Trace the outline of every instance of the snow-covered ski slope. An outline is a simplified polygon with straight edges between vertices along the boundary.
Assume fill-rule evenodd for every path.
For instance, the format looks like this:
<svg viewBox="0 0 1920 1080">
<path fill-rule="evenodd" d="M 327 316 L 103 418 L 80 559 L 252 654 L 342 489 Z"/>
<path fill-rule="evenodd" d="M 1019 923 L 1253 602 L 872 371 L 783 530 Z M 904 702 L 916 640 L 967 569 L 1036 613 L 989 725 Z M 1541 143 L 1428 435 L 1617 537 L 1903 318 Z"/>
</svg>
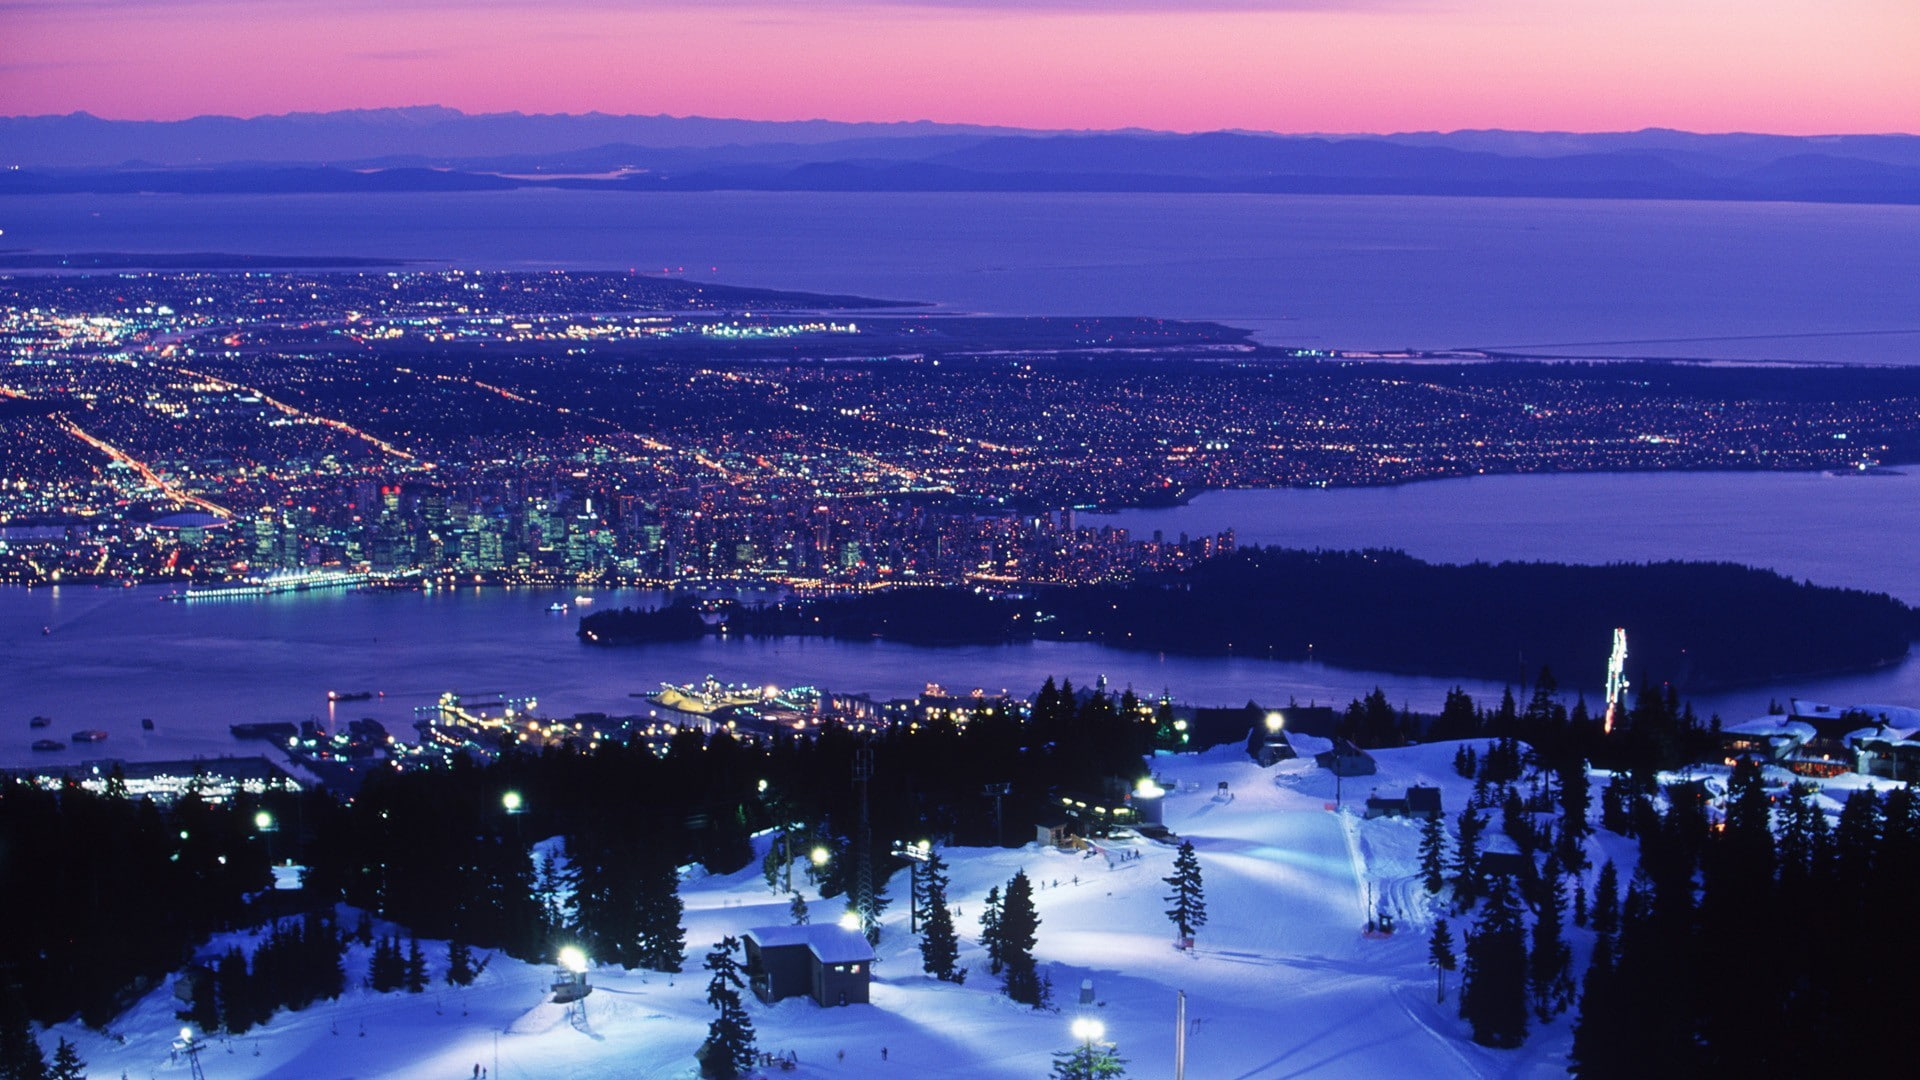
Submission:
<svg viewBox="0 0 1920 1080">
<path fill-rule="evenodd" d="M 1192 953 L 1177 950 L 1164 912 L 1173 848 L 1137 839 L 1112 845 L 1139 858 L 1113 860 L 1040 849 L 947 849 L 969 980 L 959 987 L 926 977 L 907 925 L 907 872 L 893 875 L 872 1005 L 822 1009 L 801 998 L 767 1006 L 748 1000 L 761 1049 L 798 1055 L 798 1069 L 769 1076 L 1039 1078 L 1048 1075 L 1052 1052 L 1075 1045 L 1069 1023 L 1082 1012 L 1097 1014 L 1135 1078 L 1173 1076 L 1175 991 L 1189 994 L 1188 1077 L 1197 1080 L 1556 1075 L 1564 1069 L 1568 1018 L 1536 1031 L 1520 1051 L 1492 1051 L 1473 1045 L 1455 1011 L 1457 976 L 1450 978 L 1447 1004 L 1437 1005 L 1425 947 L 1432 914 L 1415 876 L 1418 827 L 1408 820 L 1361 820 L 1356 812 L 1370 789 L 1398 795 L 1408 782 L 1440 785 L 1451 821 L 1471 788 L 1450 769 L 1455 743 L 1378 752 L 1380 775 L 1345 781 L 1346 814 L 1329 813 L 1333 777 L 1301 760 L 1261 770 L 1234 747 L 1154 761 L 1167 787 L 1166 823 L 1200 852 L 1209 918 Z M 582 1024 L 544 1000 L 552 971 L 496 956 L 474 986 L 415 995 L 354 990 L 234 1039 L 212 1039 L 202 1064 L 214 1080 L 361 1080 L 365 1078 L 460 1080 L 481 1065 L 494 1080 L 524 1078 L 681 1078 L 695 1075 L 693 1055 L 711 1018 L 700 961 L 712 942 L 750 927 L 788 922 L 788 900 L 767 888 L 756 868 L 685 884 L 688 971 L 676 976 L 596 968 Z M 1025 868 L 1042 918 L 1037 954 L 1053 984 L 1056 1012 L 1031 1011 L 1002 997 L 974 937 L 985 891 Z M 115 1038 L 65 1024 L 55 1030 L 78 1042 L 94 1076 L 185 1077 L 186 1064 L 169 1060 L 169 1041 L 179 1030 L 171 987 L 162 985 L 115 1023 Z M 1368 883 L 1395 912 L 1400 932 L 1386 940 L 1362 938 Z M 843 904 L 807 894 L 816 920 L 833 919 Z M 366 949 L 349 953 L 349 979 L 364 978 Z M 444 946 L 427 944 L 436 978 L 444 971 Z M 1096 1005 L 1079 1006 L 1081 980 L 1092 979 Z M 1217 798 L 1218 782 L 1228 781 L 1232 799 Z"/>
</svg>

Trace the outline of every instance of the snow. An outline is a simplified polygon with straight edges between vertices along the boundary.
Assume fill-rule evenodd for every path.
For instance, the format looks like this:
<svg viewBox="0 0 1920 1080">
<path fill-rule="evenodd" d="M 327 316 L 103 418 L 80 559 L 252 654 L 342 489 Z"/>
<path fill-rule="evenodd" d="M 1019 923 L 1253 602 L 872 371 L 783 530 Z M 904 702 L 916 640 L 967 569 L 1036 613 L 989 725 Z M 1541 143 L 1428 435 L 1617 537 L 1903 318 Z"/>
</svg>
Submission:
<svg viewBox="0 0 1920 1080">
<path fill-rule="evenodd" d="M 842 964 L 871 961 L 875 956 L 864 935 L 856 931 L 844 929 L 836 924 L 816 923 L 804 926 L 781 925 L 749 928 L 746 932 L 763 948 L 805 944 L 817 959 L 826 964 Z"/>
<path fill-rule="evenodd" d="M 1344 813 L 1331 812 L 1334 778 L 1307 758 L 1260 769 L 1237 747 L 1154 759 L 1166 786 L 1165 823 L 1199 852 L 1209 917 L 1191 953 L 1177 949 L 1164 910 L 1174 848 L 1135 837 L 1103 845 L 1139 858 L 1105 858 L 1045 849 L 945 849 L 968 982 L 957 986 L 924 976 L 908 924 L 907 873 L 894 874 L 870 1004 L 823 1009 L 804 998 L 748 1005 L 762 1050 L 798 1055 L 796 1078 L 902 1076 L 1030 1079 L 1049 1073 L 1052 1053 L 1075 1045 L 1068 1025 L 1085 1010 L 1096 1013 L 1135 1077 L 1172 1075 L 1176 991 L 1187 991 L 1190 1028 L 1187 1075 L 1196 1078 L 1545 1076 L 1563 1071 L 1571 1018 L 1538 1030 L 1521 1050 L 1497 1051 L 1474 1046 L 1456 1012 L 1457 975 L 1449 977 L 1448 1003 L 1436 1005 L 1425 942 L 1434 911 L 1417 879 L 1418 821 L 1357 816 L 1370 789 L 1397 794 L 1413 783 L 1439 786 L 1450 821 L 1472 790 L 1451 768 L 1456 742 L 1376 752 L 1380 774 L 1343 782 Z M 355 946 L 347 961 L 354 990 L 236 1038 L 213 1037 L 203 1058 L 208 1075 L 243 1080 L 470 1077 L 477 1063 L 498 1080 L 528 1077 L 687 1078 L 711 1017 L 700 959 L 720 937 L 787 923 L 789 898 L 766 887 L 756 863 L 748 869 L 684 884 L 689 970 L 676 976 L 596 967 L 583 1015 L 547 1002 L 552 969 L 495 955 L 473 986 L 412 995 L 359 989 L 368 951 Z M 1005 999 L 975 939 L 984 893 L 1023 868 L 1033 881 L 1041 922 L 1037 955 L 1054 988 L 1057 1012 L 1036 1012 Z M 125 1042 L 66 1023 L 52 1031 L 76 1041 L 95 1076 L 186 1077 L 185 1061 L 169 1061 L 169 1044 L 179 1030 L 171 984 L 162 984 L 113 1024 Z M 1396 916 L 1400 932 L 1383 940 L 1362 938 L 1369 888 Z M 807 893 L 815 920 L 827 924 L 845 903 Z M 425 943 L 436 978 L 444 969 L 444 945 Z M 1091 979 L 1096 1005 L 1078 1005 L 1081 981 Z M 1631 842 L 1612 853 L 1630 874 Z M 216 939 L 214 947 L 253 940 L 241 933 Z M 1219 781 L 1230 783 L 1231 799 L 1215 798 Z"/>
</svg>

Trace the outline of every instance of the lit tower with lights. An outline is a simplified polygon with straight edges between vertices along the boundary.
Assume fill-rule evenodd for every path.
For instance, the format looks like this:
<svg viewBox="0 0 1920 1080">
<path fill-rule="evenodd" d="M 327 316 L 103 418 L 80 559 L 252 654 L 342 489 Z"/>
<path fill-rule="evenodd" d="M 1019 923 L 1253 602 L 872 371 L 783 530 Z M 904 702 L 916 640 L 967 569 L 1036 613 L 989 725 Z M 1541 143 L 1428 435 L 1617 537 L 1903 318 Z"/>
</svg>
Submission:
<svg viewBox="0 0 1920 1080">
<path fill-rule="evenodd" d="M 853 780 L 859 795 L 859 832 L 856 849 L 856 873 L 854 889 L 853 907 L 859 918 L 860 928 L 870 943 L 878 943 L 879 931 L 873 881 L 871 832 L 868 802 L 868 784 L 873 772 L 873 753 L 870 747 L 863 747 L 855 751 L 853 767 Z"/>
<path fill-rule="evenodd" d="M 1615 628 L 1612 651 L 1608 664 L 1605 690 L 1606 708 L 1603 724 L 1603 733 L 1610 734 L 1614 727 L 1616 719 L 1624 709 L 1626 693 L 1629 683 L 1625 676 L 1625 666 L 1627 655 L 1627 639 L 1625 628 Z"/>
</svg>

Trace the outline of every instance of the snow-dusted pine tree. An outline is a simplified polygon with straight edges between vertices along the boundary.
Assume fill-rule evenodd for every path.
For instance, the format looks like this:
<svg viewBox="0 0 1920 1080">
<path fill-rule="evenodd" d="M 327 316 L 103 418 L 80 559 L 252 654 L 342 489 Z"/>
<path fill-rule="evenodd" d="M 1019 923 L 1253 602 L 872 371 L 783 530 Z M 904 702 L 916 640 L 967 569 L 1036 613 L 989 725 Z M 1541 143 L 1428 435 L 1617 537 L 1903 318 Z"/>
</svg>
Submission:
<svg viewBox="0 0 1920 1080">
<path fill-rule="evenodd" d="M 426 958 L 417 938 L 410 938 L 404 964 L 404 977 L 405 987 L 409 993 L 423 993 L 428 983 Z"/>
<path fill-rule="evenodd" d="M 745 986 L 733 954 L 740 944 L 736 938 L 728 936 L 714 946 L 706 958 L 706 968 L 713 973 L 708 986 L 707 1000 L 719 1013 L 710 1024 L 708 1037 L 697 1052 L 702 1075 L 711 1080 L 733 1080 L 751 1069 L 755 1059 L 754 1029 L 738 991 Z"/>
<path fill-rule="evenodd" d="M 1207 919 L 1201 868 L 1191 841 L 1183 841 L 1174 860 L 1174 873 L 1163 879 L 1174 891 L 1164 899 L 1172 905 L 1165 913 L 1175 927 L 1182 946 L 1187 948 L 1198 929 L 1206 924 Z"/>
<path fill-rule="evenodd" d="M 1421 878 L 1426 891 L 1437 894 L 1445 883 L 1445 831 L 1441 817 L 1437 813 L 1428 817 L 1423 824 L 1419 853 Z"/>
<path fill-rule="evenodd" d="M 450 985 L 463 986 L 471 984 L 476 976 L 471 948 L 464 942 L 457 938 L 449 942 L 446 980 Z"/>
<path fill-rule="evenodd" d="M 1437 1002 L 1444 1003 L 1446 973 L 1456 969 L 1457 961 L 1450 928 L 1445 918 L 1438 918 L 1435 923 L 1429 942 L 1429 963 L 1436 968 L 1437 982 Z"/>
<path fill-rule="evenodd" d="M 1005 970 L 1005 992 L 1011 999 L 1038 1008 L 1046 1004 L 1047 988 L 1038 973 L 1032 950 L 1037 941 L 1037 927 L 1041 923 L 1033 902 L 1031 882 L 1022 870 L 1017 872 L 1007 885 L 999 916 L 998 933 Z"/>
<path fill-rule="evenodd" d="M 86 1080 L 85 1063 L 79 1056 L 77 1048 L 63 1037 L 60 1037 L 52 1065 L 46 1074 L 48 1080 Z"/>
<path fill-rule="evenodd" d="M 925 971 L 944 981 L 964 981 L 965 972 L 957 966 L 958 941 L 946 895 L 948 882 L 944 862 L 935 850 L 930 855 L 920 875 L 923 884 L 922 901 L 925 910 L 920 947 Z"/>
<path fill-rule="evenodd" d="M 1004 950 L 1000 931 L 1003 903 L 999 887 L 992 886 L 985 898 L 984 909 L 979 921 L 982 928 L 980 942 L 988 955 L 991 973 L 998 976 L 1004 968 Z"/>
<path fill-rule="evenodd" d="M 1089 1043 L 1072 1050 L 1055 1052 L 1053 1066 L 1048 1080 L 1111 1080 L 1125 1076 L 1126 1059 L 1119 1057 L 1112 1043 Z"/>
</svg>

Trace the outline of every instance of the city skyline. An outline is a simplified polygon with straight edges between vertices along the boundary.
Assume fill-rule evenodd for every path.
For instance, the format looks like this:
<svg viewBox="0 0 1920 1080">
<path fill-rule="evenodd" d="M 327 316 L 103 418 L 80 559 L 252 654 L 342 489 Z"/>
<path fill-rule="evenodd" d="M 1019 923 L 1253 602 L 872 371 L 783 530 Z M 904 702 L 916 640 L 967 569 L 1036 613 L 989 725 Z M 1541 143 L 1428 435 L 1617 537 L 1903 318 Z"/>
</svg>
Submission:
<svg viewBox="0 0 1920 1080">
<path fill-rule="evenodd" d="M 10 43 L 0 55 L 0 94 L 14 114 L 89 112 L 115 119 L 175 119 L 204 114 L 247 115 L 436 103 L 470 111 L 599 112 L 864 121 L 930 120 L 1040 128 L 1369 132 L 1487 128 L 1594 131 L 1652 127 L 1798 134 L 1909 131 L 1920 112 L 1920 73 L 1907 61 L 1920 37 L 1920 10 L 1899 0 L 1769 1 L 1760 4 L 1486 0 L 1448 5 L 1396 0 L 1215 0 L 1195 6 L 1144 0 L 1098 6 L 1063 0 L 1021 6 L 982 0 L 865 0 L 821 6 L 754 0 L 723 4 L 488 1 L 477 6 L 415 0 L 390 5 L 111 0 L 77 4 L 0 1 Z"/>
</svg>

